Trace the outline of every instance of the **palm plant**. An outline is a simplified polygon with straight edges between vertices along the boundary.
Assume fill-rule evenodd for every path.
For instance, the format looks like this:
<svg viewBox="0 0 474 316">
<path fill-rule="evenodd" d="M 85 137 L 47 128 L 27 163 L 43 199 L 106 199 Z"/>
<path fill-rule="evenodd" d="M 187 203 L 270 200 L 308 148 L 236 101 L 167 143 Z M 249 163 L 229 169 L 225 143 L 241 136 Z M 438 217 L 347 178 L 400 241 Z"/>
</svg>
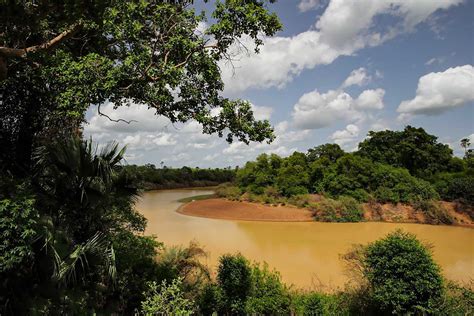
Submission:
<svg viewBox="0 0 474 316">
<path fill-rule="evenodd" d="M 41 260 L 51 260 L 52 280 L 64 285 L 77 282 L 79 274 L 83 278 L 87 271 L 91 270 L 93 265 L 95 271 L 101 270 L 109 281 L 114 281 L 117 273 L 115 263 L 115 253 L 110 240 L 115 225 L 122 226 L 135 215 L 130 203 L 137 197 L 137 191 L 127 187 L 127 181 L 119 175 L 121 161 L 126 148 L 121 148 L 114 142 L 100 148 L 90 140 L 84 141 L 76 137 L 69 137 L 60 142 L 49 144 L 39 148 L 35 153 L 35 183 L 42 193 L 38 203 L 49 206 L 50 214 L 42 214 L 41 227 L 38 231 L 37 241 L 44 255 Z M 128 214 L 122 216 L 121 221 L 116 219 L 121 216 L 120 212 Z M 139 223 L 142 217 L 137 217 Z"/>
<path fill-rule="evenodd" d="M 206 281 L 210 280 L 210 273 L 208 268 L 201 260 L 208 255 L 206 253 L 196 242 L 192 241 L 187 247 L 179 246 L 173 246 L 165 248 L 158 257 L 158 262 L 167 275 L 164 277 L 170 280 L 180 278 L 183 280 L 183 284 L 188 290 L 196 290 Z"/>
</svg>

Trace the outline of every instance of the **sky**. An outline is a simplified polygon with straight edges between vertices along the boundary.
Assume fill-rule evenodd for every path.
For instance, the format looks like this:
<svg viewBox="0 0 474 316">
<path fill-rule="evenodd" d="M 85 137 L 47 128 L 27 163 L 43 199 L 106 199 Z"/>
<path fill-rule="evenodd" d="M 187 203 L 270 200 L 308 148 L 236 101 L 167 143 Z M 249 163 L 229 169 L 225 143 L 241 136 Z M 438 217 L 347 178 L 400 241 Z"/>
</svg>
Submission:
<svg viewBox="0 0 474 316">
<path fill-rule="evenodd" d="M 154 111 L 141 104 L 113 109 L 113 104 L 107 103 L 100 110 L 114 118 L 124 118 L 137 121 L 129 124 L 109 121 L 106 117 L 99 116 L 94 106 L 87 113 L 84 134 L 102 144 L 114 140 L 127 145 L 126 163 L 131 164 L 163 164 L 167 166 L 214 167 L 241 166 L 262 153 L 274 153 L 285 156 L 326 143 L 337 143 L 346 151 L 357 151 L 357 144 L 367 137 L 368 131 L 401 130 L 407 125 L 423 128 L 451 147 L 456 155 L 461 156 L 463 152 L 459 144 L 460 139 L 467 137 L 474 141 L 474 0 L 280 0 L 269 8 L 279 15 L 284 29 L 273 37 L 264 38 L 264 45 L 258 55 L 251 52 L 252 44 L 246 38 L 242 38 L 251 53 L 241 53 L 233 63 L 233 67 L 223 62 L 220 66 L 225 85 L 224 97 L 245 99 L 251 102 L 256 118 L 269 120 L 274 127 L 276 138 L 273 143 L 253 143 L 249 145 L 239 142 L 228 143 L 216 135 L 204 135 L 199 124 L 193 121 L 173 126 L 166 118 L 154 115 Z M 197 10 L 208 10 L 210 5 L 197 3 Z"/>
</svg>

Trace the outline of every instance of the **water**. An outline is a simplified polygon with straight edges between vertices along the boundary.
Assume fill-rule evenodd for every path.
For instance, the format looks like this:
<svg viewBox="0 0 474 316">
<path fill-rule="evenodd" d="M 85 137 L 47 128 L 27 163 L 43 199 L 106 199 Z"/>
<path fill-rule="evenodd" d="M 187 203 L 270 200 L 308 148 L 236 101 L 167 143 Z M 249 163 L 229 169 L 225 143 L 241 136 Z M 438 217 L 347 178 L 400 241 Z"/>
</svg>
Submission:
<svg viewBox="0 0 474 316">
<path fill-rule="evenodd" d="M 213 192 L 203 190 L 166 190 L 147 192 L 137 204 L 137 209 L 149 219 L 146 234 L 155 236 L 167 245 L 186 244 L 193 240 L 198 242 L 210 254 L 206 260 L 210 267 L 214 269 L 220 254 L 239 252 L 252 260 L 261 262 L 265 261 L 273 268 L 281 272 L 284 281 L 305 288 L 324 286 L 327 290 L 342 286 L 348 280 L 345 266 L 339 255 L 346 253 L 355 244 L 365 244 L 375 240 L 398 228 L 416 234 L 420 240 L 432 245 L 435 260 L 440 264 L 446 277 L 452 280 L 467 282 L 474 279 L 474 229 L 460 227 L 368 222 L 364 223 L 272 222 L 232 221 L 201 218 L 183 215 L 175 211 L 182 204 L 176 201 L 182 198 Z"/>
</svg>

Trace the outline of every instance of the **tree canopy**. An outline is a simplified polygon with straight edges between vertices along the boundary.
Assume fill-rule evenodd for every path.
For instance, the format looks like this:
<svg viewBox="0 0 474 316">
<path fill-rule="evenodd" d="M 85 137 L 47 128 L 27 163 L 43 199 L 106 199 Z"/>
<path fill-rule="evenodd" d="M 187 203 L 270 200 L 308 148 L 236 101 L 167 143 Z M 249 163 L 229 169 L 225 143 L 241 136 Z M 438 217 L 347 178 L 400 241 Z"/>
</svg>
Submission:
<svg viewBox="0 0 474 316">
<path fill-rule="evenodd" d="M 254 40 L 256 51 L 263 44 L 261 36 L 272 36 L 282 28 L 277 16 L 269 11 L 268 6 L 273 0 L 236 0 L 217 1 L 210 16 L 196 12 L 189 1 L 142 0 L 116 1 L 43 1 L 0 1 L 0 66 L 2 70 L 0 80 L 1 145 L 10 147 L 14 151 L 7 157 L 24 163 L 28 169 L 31 141 L 46 133 L 48 138 L 57 137 L 61 129 L 77 130 L 83 121 L 85 112 L 91 105 L 95 105 L 100 114 L 100 104 L 112 101 L 116 107 L 142 103 L 154 109 L 157 115 L 165 116 L 172 122 L 196 121 L 203 125 L 203 133 L 216 133 L 231 142 L 235 138 L 243 142 L 273 140 L 273 130 L 268 121 L 255 121 L 249 102 L 242 100 L 231 100 L 220 95 L 224 87 L 218 64 L 231 58 L 230 51 L 232 47 L 240 45 L 239 37 L 245 36 Z M 202 32 L 198 26 L 209 19 L 213 22 Z M 127 118 L 114 118 L 124 122 L 128 122 Z"/>
</svg>

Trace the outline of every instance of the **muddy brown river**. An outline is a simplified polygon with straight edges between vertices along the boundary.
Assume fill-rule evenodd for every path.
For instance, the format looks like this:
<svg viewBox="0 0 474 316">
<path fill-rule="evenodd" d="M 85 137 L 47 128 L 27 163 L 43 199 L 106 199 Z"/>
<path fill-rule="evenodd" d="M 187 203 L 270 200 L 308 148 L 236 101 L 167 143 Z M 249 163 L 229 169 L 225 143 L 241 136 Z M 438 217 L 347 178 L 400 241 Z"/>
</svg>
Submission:
<svg viewBox="0 0 474 316">
<path fill-rule="evenodd" d="M 364 244 L 375 240 L 399 228 L 417 235 L 419 239 L 432 245 L 435 260 L 439 263 L 445 276 L 449 279 L 464 282 L 474 280 L 474 229 L 460 227 L 371 222 L 361 223 L 277 222 L 232 221 L 201 218 L 179 214 L 175 211 L 181 204 L 176 200 L 196 195 L 213 193 L 209 190 L 167 190 L 146 192 L 137 204 L 137 208 L 148 220 L 146 234 L 155 236 L 167 245 L 187 244 L 194 240 L 204 247 L 208 254 L 207 263 L 214 271 L 219 255 L 240 252 L 252 261 L 266 262 L 280 272 L 284 281 L 304 288 L 321 287 L 328 290 L 343 286 L 348 279 L 340 255 L 346 253 L 355 244 Z"/>
</svg>

